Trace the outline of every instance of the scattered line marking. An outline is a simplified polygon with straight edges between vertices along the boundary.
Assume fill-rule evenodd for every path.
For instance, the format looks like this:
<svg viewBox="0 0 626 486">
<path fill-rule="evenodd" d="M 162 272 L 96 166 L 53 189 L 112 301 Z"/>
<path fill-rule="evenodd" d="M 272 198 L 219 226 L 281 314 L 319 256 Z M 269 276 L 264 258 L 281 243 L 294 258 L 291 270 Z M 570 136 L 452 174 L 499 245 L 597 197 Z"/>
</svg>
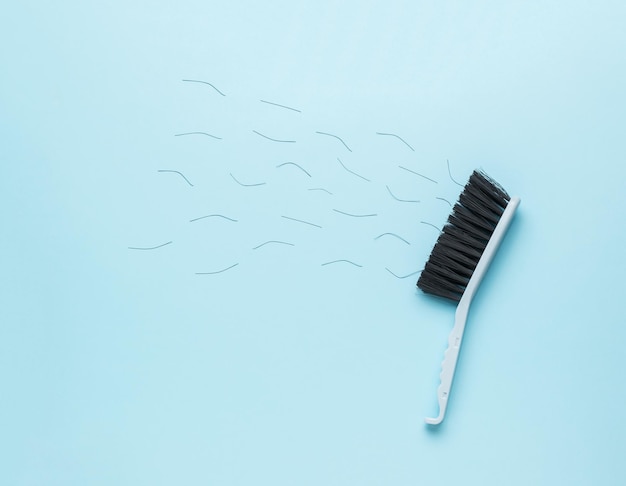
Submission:
<svg viewBox="0 0 626 486">
<path fill-rule="evenodd" d="M 392 233 L 386 232 L 388 233 L 384 233 L 374 238 L 374 240 L 377 240 L 382 237 L 387 235 L 392 236 L 404 242 L 408 245 L 411 243 L 398 235 L 394 233 Z"/>
<path fill-rule="evenodd" d="M 463 185 L 459 183 L 453 178 L 451 173 L 449 160 L 447 158 L 446 163 L 447 161 L 447 166 L 450 179 L 456 184 L 462 187 L 464 187 Z"/>
<path fill-rule="evenodd" d="M 296 246 L 293 244 L 288 242 L 273 240 L 269 240 L 253 248 L 253 250 L 255 250 L 264 246 L 265 245 L 272 243 L 276 244 L 280 244 L 292 246 Z"/>
<path fill-rule="evenodd" d="M 333 193 L 323 188 L 311 188 L 307 190 L 310 191 L 323 191 L 329 194 L 329 195 L 333 195 Z"/>
<path fill-rule="evenodd" d="M 441 233 L 442 230 L 433 224 L 424 221 L 420 221 L 420 223 L 428 225 L 434 228 L 439 232 Z"/>
<path fill-rule="evenodd" d="M 350 173 L 366 181 L 367 182 L 371 182 L 370 180 L 355 172 L 347 168 L 338 156 L 337 159 L 343 168 Z"/>
<path fill-rule="evenodd" d="M 407 171 L 412 173 L 421 177 L 437 184 L 438 182 L 433 179 L 432 179 L 414 171 L 405 167 L 401 166 L 398 167 L 400 168 Z"/>
<path fill-rule="evenodd" d="M 396 274 L 392 271 L 389 268 L 385 267 L 386 270 L 395 277 L 399 279 L 404 279 L 418 274 L 422 272 L 422 270 L 417 271 L 403 276 L 400 276 Z"/>
<path fill-rule="evenodd" d="M 321 266 L 324 266 L 336 263 L 343 262 L 351 264 L 357 267 L 362 268 L 362 265 L 360 265 L 351 261 L 343 259 L 339 259 L 341 260 L 329 261 L 331 262 L 322 263 Z"/>
<path fill-rule="evenodd" d="M 281 216 L 281 217 L 286 219 L 302 223 L 322 229 L 322 226 L 309 222 L 302 220 L 286 216 Z"/>
<path fill-rule="evenodd" d="M 292 165 L 298 168 L 302 171 L 308 176 L 311 177 L 310 173 L 298 164 L 291 162 L 286 162 L 275 166 L 278 168 L 282 167 L 286 165 Z"/>
<path fill-rule="evenodd" d="M 196 272 L 196 275 L 209 275 L 218 274 L 224 272 L 237 266 L 240 263 L 236 263 L 228 267 L 217 271 L 209 272 Z"/>
<path fill-rule="evenodd" d="M 414 148 L 398 135 L 392 133 L 376 132 L 377 135 L 386 136 L 390 136 L 394 137 L 398 139 L 406 145 L 410 150 L 415 151 Z"/>
<path fill-rule="evenodd" d="M 202 135 L 210 137 L 218 140 L 222 140 L 222 138 L 208 133 L 206 132 L 187 132 L 183 133 L 175 134 L 174 136 L 178 137 L 182 136 L 193 135 Z"/>
<path fill-rule="evenodd" d="M 212 84 L 208 82 L 200 80 L 183 79 L 182 81 L 185 82 L 199 83 L 207 85 L 211 87 L 222 96 L 226 96 L 225 94 Z"/>
<path fill-rule="evenodd" d="M 272 138 L 261 133 L 255 130 L 252 130 L 253 132 L 262 137 L 271 141 L 282 143 L 296 143 L 296 141 L 294 140 L 284 140 Z"/>
<path fill-rule="evenodd" d="M 208 218 L 217 217 L 225 219 L 234 222 L 238 222 L 238 220 L 219 214 L 209 214 L 211 215 L 207 215 L 192 219 L 188 222 L 193 222 L 204 219 Z"/>
<path fill-rule="evenodd" d="M 174 241 L 168 241 L 170 242 L 163 243 L 163 244 L 152 247 L 128 247 L 128 249 L 133 250 L 152 250 L 157 249 L 163 247 L 172 243 Z"/>
<path fill-rule="evenodd" d="M 189 186 L 193 187 L 194 186 L 181 172 L 174 170 L 158 170 L 158 172 L 163 173 L 175 173 L 179 175 L 187 182 Z"/>
<path fill-rule="evenodd" d="M 324 135 L 336 138 L 337 139 L 343 144 L 348 151 L 352 152 L 352 151 L 344 141 L 339 137 L 333 134 L 328 133 L 326 132 L 316 131 L 317 134 Z"/>
<path fill-rule="evenodd" d="M 301 110 L 297 109 L 284 105 L 272 102 L 265 100 L 260 100 L 260 102 L 275 106 L 283 108 L 300 113 L 301 113 Z"/>
<path fill-rule="evenodd" d="M 231 172 L 230 174 L 231 178 L 237 183 L 240 185 L 244 187 L 252 187 L 264 185 L 267 183 L 265 182 L 256 183 L 250 184 L 245 184 L 236 179 L 234 175 Z"/>
<path fill-rule="evenodd" d="M 390 195 L 396 200 L 400 202 L 414 203 L 418 203 L 421 201 L 419 200 L 409 200 L 401 199 L 394 195 L 388 185 L 386 187 Z"/>
<path fill-rule="evenodd" d="M 377 216 L 377 213 L 367 214 L 353 214 L 342 211 L 341 210 L 333 209 L 333 211 L 334 211 L 341 214 L 353 217 L 361 218 L 362 217 L 372 217 Z"/>
</svg>

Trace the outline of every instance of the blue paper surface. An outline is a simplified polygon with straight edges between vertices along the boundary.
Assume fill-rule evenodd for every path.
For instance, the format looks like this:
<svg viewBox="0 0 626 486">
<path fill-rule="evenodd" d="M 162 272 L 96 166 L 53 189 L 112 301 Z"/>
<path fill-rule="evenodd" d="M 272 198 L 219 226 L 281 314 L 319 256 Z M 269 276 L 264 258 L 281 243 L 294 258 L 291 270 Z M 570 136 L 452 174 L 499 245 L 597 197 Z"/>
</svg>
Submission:
<svg viewBox="0 0 626 486">
<path fill-rule="evenodd" d="M 0 290 L 0 483 L 13 485 L 208 484 L 238 485 L 455 484 L 623 484 L 626 427 L 623 349 L 626 333 L 622 309 L 624 265 L 626 61 L 623 2 L 184 2 L 18 2 L 5 6 L 0 34 L 0 200 L 3 218 Z M 473 305 L 446 420 L 439 429 L 425 427 L 422 418 L 435 414 L 439 369 L 455 306 L 417 292 L 414 283 L 461 188 L 474 168 L 482 168 L 523 202 Z"/>
</svg>

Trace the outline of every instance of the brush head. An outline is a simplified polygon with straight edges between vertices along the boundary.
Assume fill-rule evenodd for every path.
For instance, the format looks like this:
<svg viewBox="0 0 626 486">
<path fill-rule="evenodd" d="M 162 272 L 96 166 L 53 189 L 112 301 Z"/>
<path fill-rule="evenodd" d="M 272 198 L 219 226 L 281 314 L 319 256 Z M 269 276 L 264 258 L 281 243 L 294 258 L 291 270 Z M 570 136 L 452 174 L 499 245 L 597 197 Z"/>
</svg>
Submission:
<svg viewBox="0 0 626 486">
<path fill-rule="evenodd" d="M 416 284 L 424 292 L 455 301 L 459 301 L 484 251 L 487 244 L 509 201 L 510 197 L 502 187 L 483 172 L 475 170 L 471 175 L 449 217 Z"/>
</svg>

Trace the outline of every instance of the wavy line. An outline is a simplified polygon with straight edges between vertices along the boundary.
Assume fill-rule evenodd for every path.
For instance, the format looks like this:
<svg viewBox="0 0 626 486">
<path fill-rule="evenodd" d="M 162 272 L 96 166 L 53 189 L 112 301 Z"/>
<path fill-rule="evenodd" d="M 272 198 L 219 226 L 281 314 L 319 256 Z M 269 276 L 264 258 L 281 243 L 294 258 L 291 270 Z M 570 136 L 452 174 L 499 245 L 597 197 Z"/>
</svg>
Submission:
<svg viewBox="0 0 626 486">
<path fill-rule="evenodd" d="M 301 113 L 301 110 L 297 109 L 284 105 L 268 101 L 264 100 L 259 100 L 263 103 L 283 108 L 294 111 L 300 113 Z"/>
<path fill-rule="evenodd" d="M 343 262 L 351 264 L 357 267 L 362 268 L 362 265 L 360 265 L 351 261 L 343 259 L 339 259 L 341 260 L 329 261 L 331 262 L 322 263 L 321 266 L 324 266 L 336 263 Z"/>
<path fill-rule="evenodd" d="M 434 228 L 439 232 L 441 233 L 442 230 L 433 224 L 424 221 L 420 221 L 420 223 L 428 225 Z"/>
<path fill-rule="evenodd" d="M 181 172 L 174 170 L 158 170 L 158 172 L 163 173 L 175 173 L 180 175 L 189 185 L 189 186 L 193 187 L 193 185 Z"/>
<path fill-rule="evenodd" d="M 397 138 L 413 151 L 415 151 L 414 148 L 403 139 L 399 136 L 395 134 L 391 133 L 376 132 L 377 135 L 387 136 L 391 136 Z"/>
<path fill-rule="evenodd" d="M 309 222 L 302 220 L 286 216 L 281 216 L 281 217 L 286 219 L 302 223 L 316 227 L 321 229 L 322 227 L 322 226 Z"/>
<path fill-rule="evenodd" d="M 208 82 L 200 80 L 196 80 L 184 79 L 181 81 L 186 82 L 200 83 L 208 85 L 211 87 L 222 96 L 226 96 L 226 95 L 212 84 Z"/>
<path fill-rule="evenodd" d="M 180 136 L 195 135 L 204 135 L 218 140 L 222 140 L 222 138 L 208 133 L 206 132 L 187 132 L 183 133 L 173 135 L 178 137 Z"/>
<path fill-rule="evenodd" d="M 421 177 L 437 184 L 438 182 L 433 179 L 432 179 L 414 171 L 405 167 L 401 166 L 398 167 L 412 173 Z"/>
<path fill-rule="evenodd" d="M 228 267 L 217 271 L 209 272 L 196 272 L 196 275 L 209 275 L 218 274 L 224 272 L 237 266 L 240 263 L 236 263 Z"/>
<path fill-rule="evenodd" d="M 231 172 L 230 174 L 231 178 L 240 185 L 244 187 L 252 187 L 264 185 L 267 183 L 265 182 L 256 183 L 250 184 L 245 184 L 236 179 L 234 175 Z"/>
<path fill-rule="evenodd" d="M 329 194 L 329 195 L 333 195 L 333 193 L 323 188 L 310 188 L 309 191 L 323 191 Z"/>
<path fill-rule="evenodd" d="M 188 222 L 193 222 L 204 219 L 208 218 L 217 217 L 222 218 L 228 220 L 232 222 L 238 222 L 238 220 L 225 216 L 221 214 L 209 214 L 211 215 L 207 215 L 192 219 Z"/>
<path fill-rule="evenodd" d="M 362 214 L 356 215 L 358 214 L 353 214 L 345 212 L 335 209 L 332 210 L 334 211 L 341 214 L 353 217 L 359 217 L 357 218 L 366 217 L 372 217 L 377 216 L 377 213 L 369 214 Z"/>
<path fill-rule="evenodd" d="M 456 184 L 462 187 L 464 187 L 464 186 L 456 181 L 452 176 L 450 168 L 449 160 L 447 158 L 446 163 L 447 161 L 447 166 L 450 179 Z"/>
<path fill-rule="evenodd" d="M 297 164 L 292 162 L 286 162 L 275 166 L 278 168 L 287 165 L 292 165 L 298 168 L 302 171 L 308 176 L 311 177 L 310 173 L 304 169 L 304 168 Z"/>
<path fill-rule="evenodd" d="M 337 139 L 343 144 L 348 151 L 352 152 L 352 151 L 344 141 L 339 137 L 333 134 L 328 133 L 326 132 L 316 131 L 317 134 L 325 135 L 336 138 Z"/>
<path fill-rule="evenodd" d="M 387 235 L 392 236 L 404 242 L 408 245 L 411 243 L 398 235 L 394 233 L 392 233 L 386 232 L 388 233 L 384 233 L 374 238 L 376 240 L 377 240 L 382 237 Z"/>
<path fill-rule="evenodd" d="M 152 250 L 157 249 L 163 247 L 172 243 L 174 241 L 170 241 L 160 245 L 152 247 L 128 247 L 128 249 L 133 250 Z"/>
<path fill-rule="evenodd" d="M 444 201 L 450 205 L 451 208 L 452 206 L 452 205 L 447 199 L 439 197 L 436 197 L 436 199 Z"/>
<path fill-rule="evenodd" d="M 253 132 L 262 137 L 271 141 L 282 143 L 296 143 L 296 141 L 294 140 L 285 140 L 275 139 L 267 136 L 255 130 L 252 130 Z"/>
<path fill-rule="evenodd" d="M 395 277 L 399 279 L 404 279 L 418 274 L 422 272 L 422 270 L 417 271 L 403 276 L 400 276 L 396 274 L 392 271 L 389 268 L 385 267 L 386 270 Z"/>
<path fill-rule="evenodd" d="M 338 156 L 337 159 L 344 169 L 348 172 L 368 182 L 372 182 L 370 180 L 355 172 L 347 168 Z"/>
<path fill-rule="evenodd" d="M 400 202 L 417 203 L 421 202 L 419 201 L 421 200 L 409 200 L 401 199 L 397 197 L 394 195 L 388 185 L 386 187 L 390 195 L 396 200 Z"/>
<path fill-rule="evenodd" d="M 288 245 L 291 246 L 296 246 L 293 244 L 288 242 L 273 240 L 269 240 L 253 248 L 253 250 L 255 250 L 262 247 L 263 246 L 271 243 Z"/>
</svg>

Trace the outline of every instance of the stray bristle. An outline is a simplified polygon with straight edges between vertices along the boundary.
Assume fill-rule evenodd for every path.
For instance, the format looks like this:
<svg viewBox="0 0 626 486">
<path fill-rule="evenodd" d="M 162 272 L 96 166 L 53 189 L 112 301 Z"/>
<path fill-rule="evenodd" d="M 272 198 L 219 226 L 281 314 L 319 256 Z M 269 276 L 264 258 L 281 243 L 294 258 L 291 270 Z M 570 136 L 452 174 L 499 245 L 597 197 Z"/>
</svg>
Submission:
<svg viewBox="0 0 626 486">
<path fill-rule="evenodd" d="M 425 292 L 455 301 L 459 301 L 488 242 L 509 201 L 510 197 L 503 188 L 481 171 L 474 171 L 466 184 L 445 225 L 417 282 L 417 286 Z"/>
</svg>

